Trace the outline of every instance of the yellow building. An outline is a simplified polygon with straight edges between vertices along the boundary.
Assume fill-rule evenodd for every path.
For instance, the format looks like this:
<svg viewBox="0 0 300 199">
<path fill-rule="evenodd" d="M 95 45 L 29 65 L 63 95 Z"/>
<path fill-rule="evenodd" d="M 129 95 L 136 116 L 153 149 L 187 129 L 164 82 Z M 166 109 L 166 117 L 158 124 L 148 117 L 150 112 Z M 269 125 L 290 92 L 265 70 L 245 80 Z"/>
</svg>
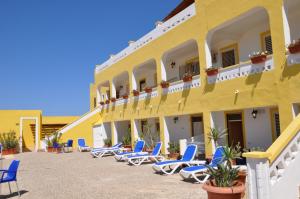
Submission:
<svg viewBox="0 0 300 199">
<path fill-rule="evenodd" d="M 14 131 L 18 140 L 23 142 L 20 142 L 20 146 L 22 146 L 22 151 L 32 151 L 40 149 L 43 145 L 41 141 L 44 140 L 46 135 L 52 135 L 56 131 L 57 131 L 66 125 L 74 121 L 79 118 L 76 116 L 42 116 L 42 110 L 0 110 L 0 133 L 5 133 L 10 131 Z"/>
<path fill-rule="evenodd" d="M 95 81 L 90 87 L 90 111 L 74 123 L 62 129 L 63 139 L 84 137 L 89 145 L 93 146 L 103 145 L 103 138 L 111 138 L 113 143 L 121 142 L 126 133 L 130 131 L 133 143 L 147 124 L 151 124 L 153 133 L 159 133 L 159 138 L 163 143 L 163 153 L 167 153 L 168 143 L 186 139 L 188 143 L 198 141 L 201 151 L 211 156 L 212 148 L 207 136 L 212 126 L 222 129 L 228 129 L 228 136 L 222 141 L 230 144 L 239 142 L 245 148 L 259 147 L 266 150 L 289 124 L 299 112 L 300 96 L 300 53 L 290 53 L 286 48 L 292 41 L 300 38 L 300 26 L 297 21 L 300 17 L 300 2 L 296 0 L 254 0 L 250 1 L 232 0 L 185 0 L 161 21 L 157 22 L 154 29 L 138 40 L 128 42 L 128 47 L 115 55 L 111 55 L 109 59 L 95 68 Z M 258 57 L 260 63 L 251 60 L 249 55 L 257 54 L 264 51 L 268 55 Z M 161 83 L 169 84 L 169 88 L 162 88 Z M 133 95 L 134 90 L 139 96 Z M 144 91 L 148 89 L 149 93 Z"/>
</svg>

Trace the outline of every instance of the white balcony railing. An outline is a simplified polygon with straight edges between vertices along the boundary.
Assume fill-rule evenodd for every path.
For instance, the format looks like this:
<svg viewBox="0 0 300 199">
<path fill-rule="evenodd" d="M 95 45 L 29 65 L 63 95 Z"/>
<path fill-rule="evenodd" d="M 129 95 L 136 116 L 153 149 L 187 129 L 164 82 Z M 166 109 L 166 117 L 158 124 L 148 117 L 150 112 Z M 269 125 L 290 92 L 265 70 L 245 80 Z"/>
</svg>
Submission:
<svg viewBox="0 0 300 199">
<path fill-rule="evenodd" d="M 192 17 L 196 14 L 195 4 L 193 4 L 188 7 L 165 22 L 160 25 L 159 25 L 154 29 L 132 44 L 127 47 L 117 54 L 113 56 L 109 59 L 103 63 L 99 65 L 96 65 L 95 73 L 97 73 L 105 69 L 129 55 L 138 49 L 144 46 L 150 42 L 156 39 L 175 27 L 191 18 Z"/>
<path fill-rule="evenodd" d="M 266 62 L 259 64 L 252 64 L 251 61 L 250 61 L 226 68 L 224 68 L 220 69 L 217 75 L 207 77 L 208 81 L 209 84 L 216 83 L 241 77 L 245 77 L 253 74 L 260 73 L 272 70 L 274 67 L 273 61 L 273 57 L 272 56 L 268 56 Z"/>
<path fill-rule="evenodd" d="M 122 105 L 126 103 L 129 103 L 130 99 L 129 101 L 129 97 L 128 99 L 120 98 L 116 100 L 115 105 L 116 106 Z"/>
<path fill-rule="evenodd" d="M 287 57 L 287 64 L 288 66 L 296 64 L 300 64 L 300 53 L 296 53 L 298 54 L 288 54 Z"/>
<path fill-rule="evenodd" d="M 183 82 L 182 80 L 170 83 L 170 86 L 167 88 L 163 89 L 163 94 L 173 93 L 178 92 L 182 92 L 184 90 L 193 88 L 200 87 L 200 77 L 198 74 L 197 76 L 193 76 L 193 78 L 191 82 Z"/>
<path fill-rule="evenodd" d="M 151 93 L 147 93 L 144 91 L 139 94 L 140 95 L 132 98 L 135 100 L 139 100 L 137 101 L 143 100 L 149 98 L 157 97 L 158 96 L 158 92 L 156 87 L 154 88 L 152 88 L 152 92 Z"/>
</svg>

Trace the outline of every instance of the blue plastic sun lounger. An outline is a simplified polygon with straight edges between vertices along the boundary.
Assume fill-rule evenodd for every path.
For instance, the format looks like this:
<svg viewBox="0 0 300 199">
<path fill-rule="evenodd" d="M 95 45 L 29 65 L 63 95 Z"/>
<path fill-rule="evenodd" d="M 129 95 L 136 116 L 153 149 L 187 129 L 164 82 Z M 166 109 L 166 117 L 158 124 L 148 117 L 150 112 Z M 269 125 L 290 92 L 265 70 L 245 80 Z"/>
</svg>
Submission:
<svg viewBox="0 0 300 199">
<path fill-rule="evenodd" d="M 95 148 L 91 151 L 91 155 L 96 158 L 99 157 L 103 157 L 105 155 L 114 155 L 118 153 L 119 152 L 122 145 L 122 143 L 117 143 L 119 144 L 114 145 L 111 147 Z"/>
<path fill-rule="evenodd" d="M 136 166 L 140 165 L 145 162 L 151 162 L 153 160 L 157 162 L 163 161 L 164 157 L 160 155 L 161 147 L 162 147 L 162 143 L 160 142 L 158 142 L 154 148 L 152 153 L 150 154 L 140 154 L 127 156 L 126 160 L 130 163 L 128 164 L 136 165 Z"/>
<path fill-rule="evenodd" d="M 192 162 L 194 158 L 197 151 L 197 145 L 191 144 L 192 145 L 188 145 L 182 158 L 183 159 L 177 160 L 171 160 L 159 162 L 155 163 L 152 167 L 156 172 L 162 172 L 168 175 L 173 174 L 178 168 L 179 167 L 183 165 L 187 165 L 190 166 L 191 160 Z M 168 166 L 169 170 L 165 170 Z"/>
<path fill-rule="evenodd" d="M 206 173 L 207 169 L 207 167 L 203 165 L 198 165 L 200 166 L 194 166 L 183 168 L 180 172 L 180 176 L 184 179 L 194 178 L 197 182 L 201 183 L 205 183 L 208 179 L 210 176 L 210 175 Z M 218 147 L 215 152 L 213 158 L 210 163 L 209 165 L 212 167 L 216 167 L 218 164 L 222 163 L 223 159 L 223 147 Z M 198 177 L 196 176 L 197 174 L 198 176 Z"/>
<path fill-rule="evenodd" d="M 136 144 L 133 151 L 131 152 L 124 152 L 118 153 L 114 156 L 117 161 L 124 161 L 127 156 L 140 154 L 144 154 L 146 153 L 142 152 L 145 144 L 145 141 L 141 140 L 138 140 Z"/>
<path fill-rule="evenodd" d="M 78 138 L 78 149 L 80 152 L 85 151 L 89 151 L 90 149 L 90 147 L 85 144 L 85 139 L 83 138 Z"/>
</svg>

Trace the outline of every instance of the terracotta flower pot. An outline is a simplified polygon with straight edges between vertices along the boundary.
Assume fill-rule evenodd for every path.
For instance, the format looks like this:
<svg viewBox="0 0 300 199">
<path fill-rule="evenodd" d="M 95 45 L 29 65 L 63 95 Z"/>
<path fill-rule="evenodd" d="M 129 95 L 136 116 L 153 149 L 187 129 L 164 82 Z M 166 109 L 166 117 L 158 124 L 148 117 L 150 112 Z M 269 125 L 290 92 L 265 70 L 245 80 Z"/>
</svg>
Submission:
<svg viewBox="0 0 300 199">
<path fill-rule="evenodd" d="M 289 51 L 291 54 L 295 54 L 300 53 L 300 42 L 297 42 L 299 43 L 289 45 L 288 47 Z"/>
<path fill-rule="evenodd" d="M 147 87 L 144 89 L 146 93 L 151 93 L 152 92 L 152 88 L 151 87 Z"/>
<path fill-rule="evenodd" d="M 2 151 L 2 155 L 6 155 L 15 154 L 17 153 L 17 149 L 15 148 L 11 148 L 9 149 L 5 149 Z"/>
<path fill-rule="evenodd" d="M 112 101 L 110 102 L 114 102 L 112 103 L 116 102 L 116 97 L 115 99 L 114 97 L 110 99 Z"/>
<path fill-rule="evenodd" d="M 47 147 L 47 152 L 54 153 L 52 152 L 56 152 L 56 149 L 52 147 Z"/>
<path fill-rule="evenodd" d="M 162 88 L 168 88 L 169 86 L 169 82 L 166 81 L 162 81 L 161 84 L 160 84 Z"/>
<path fill-rule="evenodd" d="M 242 195 L 245 191 L 245 185 L 239 182 L 235 186 L 231 187 L 219 187 L 213 186 L 211 181 L 209 181 L 204 184 L 203 184 L 202 188 L 207 191 L 208 199 L 241 199 L 242 197 Z"/>
<path fill-rule="evenodd" d="M 104 106 L 102 105 L 106 104 L 104 102 L 100 102 L 100 105 Z"/>
<path fill-rule="evenodd" d="M 217 68 L 208 68 L 210 69 L 206 69 L 207 76 L 214 76 L 218 74 L 219 69 Z"/>
<path fill-rule="evenodd" d="M 267 59 L 267 55 L 257 55 L 259 56 L 255 56 L 251 57 L 251 60 L 252 64 L 259 64 L 265 62 Z"/>
<path fill-rule="evenodd" d="M 132 149 L 132 146 L 130 145 L 123 145 L 123 148 Z"/>
<path fill-rule="evenodd" d="M 192 75 L 185 75 L 183 78 L 183 82 L 188 82 L 192 81 Z"/>
<path fill-rule="evenodd" d="M 135 97 L 139 96 L 139 91 L 135 90 L 132 91 L 132 92 Z"/>
<path fill-rule="evenodd" d="M 110 102 L 110 100 L 106 100 L 105 103 L 105 104 L 109 104 Z"/>
<path fill-rule="evenodd" d="M 128 95 L 123 95 L 123 97 L 122 95 L 123 99 L 128 99 Z"/>
</svg>

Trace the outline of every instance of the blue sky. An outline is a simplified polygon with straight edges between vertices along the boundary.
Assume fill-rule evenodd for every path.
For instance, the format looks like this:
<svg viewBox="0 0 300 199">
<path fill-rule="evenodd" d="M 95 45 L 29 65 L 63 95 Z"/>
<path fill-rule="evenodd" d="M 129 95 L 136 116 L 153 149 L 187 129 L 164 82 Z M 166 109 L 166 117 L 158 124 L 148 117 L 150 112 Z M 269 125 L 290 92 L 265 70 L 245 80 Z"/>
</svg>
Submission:
<svg viewBox="0 0 300 199">
<path fill-rule="evenodd" d="M 129 40 L 136 40 L 154 28 L 154 22 L 160 20 L 174 8 L 181 0 L 52 0 L 0 0 L 0 109 L 43 109 L 43 115 L 81 115 L 89 110 L 89 85 L 93 80 L 93 73 L 95 65 L 101 63 L 107 59 L 110 54 L 114 54 L 126 47 Z"/>
</svg>

